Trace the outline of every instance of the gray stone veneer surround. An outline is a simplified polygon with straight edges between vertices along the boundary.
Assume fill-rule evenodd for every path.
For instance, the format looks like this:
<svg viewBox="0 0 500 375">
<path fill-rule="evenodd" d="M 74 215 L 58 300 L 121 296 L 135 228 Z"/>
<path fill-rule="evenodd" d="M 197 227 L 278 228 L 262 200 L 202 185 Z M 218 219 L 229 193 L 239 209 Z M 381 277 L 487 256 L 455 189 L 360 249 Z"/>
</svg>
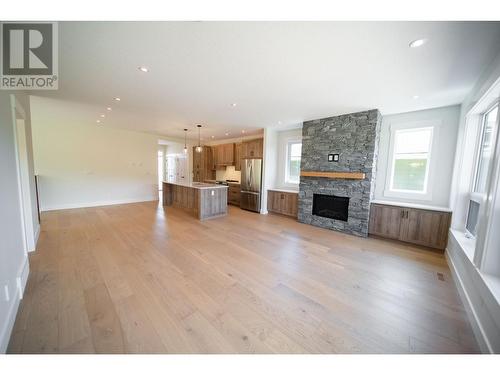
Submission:
<svg viewBox="0 0 500 375">
<path fill-rule="evenodd" d="M 381 116 L 378 109 L 372 110 L 309 121 L 303 123 L 301 169 L 305 171 L 319 171 L 360 172 L 365 173 L 365 179 L 361 180 L 335 179 L 311 177 L 300 177 L 298 216 L 300 222 L 365 237 L 368 235 L 368 227 L 370 204 L 378 150 Z M 347 222 L 317 216 L 312 214 L 313 193 L 350 197 L 348 218 Z M 339 162 L 328 162 L 328 154 L 340 154 Z"/>
</svg>

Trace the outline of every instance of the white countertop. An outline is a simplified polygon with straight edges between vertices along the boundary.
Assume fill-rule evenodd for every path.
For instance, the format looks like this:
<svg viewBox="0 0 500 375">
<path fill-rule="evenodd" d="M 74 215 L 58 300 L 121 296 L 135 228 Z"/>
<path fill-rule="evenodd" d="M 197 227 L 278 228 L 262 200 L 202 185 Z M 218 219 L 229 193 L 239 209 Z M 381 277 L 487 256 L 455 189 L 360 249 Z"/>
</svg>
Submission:
<svg viewBox="0 0 500 375">
<path fill-rule="evenodd" d="M 190 183 L 173 181 L 163 181 L 163 183 L 193 188 L 198 189 L 205 189 L 224 188 L 228 189 L 228 186 L 219 184 L 215 184 L 198 182 L 194 182 Z"/>
<path fill-rule="evenodd" d="M 452 210 L 448 207 L 436 206 L 419 204 L 403 202 L 392 201 L 376 200 L 372 200 L 370 203 L 376 204 L 387 205 L 403 207 L 419 209 L 435 211 L 448 212 L 452 212 Z"/>
<path fill-rule="evenodd" d="M 294 193 L 298 194 L 300 192 L 297 190 L 282 188 L 271 188 L 267 190 L 273 191 L 289 193 Z"/>
</svg>

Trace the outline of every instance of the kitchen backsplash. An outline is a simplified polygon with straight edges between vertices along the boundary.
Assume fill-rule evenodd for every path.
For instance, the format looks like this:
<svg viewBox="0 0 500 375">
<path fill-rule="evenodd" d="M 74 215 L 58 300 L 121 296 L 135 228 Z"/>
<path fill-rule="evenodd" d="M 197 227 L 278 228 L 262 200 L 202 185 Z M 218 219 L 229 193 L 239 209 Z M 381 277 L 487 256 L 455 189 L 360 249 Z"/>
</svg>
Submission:
<svg viewBox="0 0 500 375">
<path fill-rule="evenodd" d="M 240 171 L 236 171 L 234 166 L 227 166 L 225 170 L 217 170 L 216 173 L 216 180 L 220 181 L 231 180 L 235 180 L 239 182 L 241 181 L 241 173 Z"/>
</svg>

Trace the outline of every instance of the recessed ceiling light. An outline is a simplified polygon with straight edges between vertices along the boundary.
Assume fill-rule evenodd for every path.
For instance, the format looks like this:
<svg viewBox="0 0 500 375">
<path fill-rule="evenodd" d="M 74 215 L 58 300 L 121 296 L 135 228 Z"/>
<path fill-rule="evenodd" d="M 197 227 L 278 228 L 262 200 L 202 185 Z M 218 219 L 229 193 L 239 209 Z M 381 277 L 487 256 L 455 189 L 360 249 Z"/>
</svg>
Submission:
<svg viewBox="0 0 500 375">
<path fill-rule="evenodd" d="M 119 97 L 115 97 L 114 100 L 117 101 L 121 101 L 121 99 Z"/>
<path fill-rule="evenodd" d="M 278 120 L 278 124 L 281 124 L 283 122 L 279 121 Z"/>
<path fill-rule="evenodd" d="M 213 139 L 216 137 L 213 135 L 210 137 Z"/>
<path fill-rule="evenodd" d="M 231 134 L 228 132 L 226 132 L 225 135 L 228 136 Z"/>
<path fill-rule="evenodd" d="M 101 114 L 100 117 L 103 118 L 106 116 L 103 114 Z"/>
<path fill-rule="evenodd" d="M 231 105 L 232 107 L 236 107 L 237 105 L 237 103 L 232 103 Z"/>
<path fill-rule="evenodd" d="M 149 72 L 149 69 L 147 67 L 141 66 L 137 68 L 142 72 Z"/>
<path fill-rule="evenodd" d="M 412 48 L 417 48 L 423 45 L 427 42 L 427 39 L 417 39 L 411 42 L 410 42 L 409 46 Z"/>
<path fill-rule="evenodd" d="M 241 132 L 244 134 L 246 131 L 243 129 Z"/>
<path fill-rule="evenodd" d="M 106 111 L 112 111 L 112 108 L 110 107 L 105 108 L 108 110 Z"/>
<path fill-rule="evenodd" d="M 97 119 L 99 120 L 96 120 L 97 123 L 101 123 L 101 120 Z"/>
<path fill-rule="evenodd" d="M 417 99 L 420 97 L 418 95 L 414 95 L 413 98 L 413 99 Z"/>
</svg>

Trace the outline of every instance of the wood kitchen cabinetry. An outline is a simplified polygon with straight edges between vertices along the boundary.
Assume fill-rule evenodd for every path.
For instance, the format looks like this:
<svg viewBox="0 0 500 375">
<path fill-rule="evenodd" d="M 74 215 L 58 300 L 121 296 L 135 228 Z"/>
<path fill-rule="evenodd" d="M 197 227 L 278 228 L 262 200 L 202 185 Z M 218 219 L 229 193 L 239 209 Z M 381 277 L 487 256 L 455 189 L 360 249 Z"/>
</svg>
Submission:
<svg viewBox="0 0 500 375">
<path fill-rule="evenodd" d="M 379 204 L 371 204 L 369 227 L 369 233 L 379 236 L 439 249 L 445 249 L 451 220 L 451 212 L 440 211 L 412 208 Z"/>
<path fill-rule="evenodd" d="M 294 217 L 297 218 L 298 208 L 298 193 L 294 192 L 288 192 L 276 190 L 268 190 L 268 204 L 267 208 L 269 212 L 271 212 Z"/>
<path fill-rule="evenodd" d="M 195 147 L 193 147 L 193 182 L 202 182 L 206 180 L 210 180 L 215 179 L 215 169 L 213 166 L 213 152 L 212 147 L 204 146 L 201 153 L 196 152 Z"/>
<path fill-rule="evenodd" d="M 228 185 L 228 203 L 233 205 L 240 206 L 240 198 L 241 188 L 240 184 L 236 184 L 230 183 Z"/>
<path fill-rule="evenodd" d="M 242 144 L 240 143 L 238 143 L 234 145 L 234 160 L 235 170 L 237 171 L 241 171 L 241 150 Z"/>
<path fill-rule="evenodd" d="M 241 158 L 262 158 L 263 156 L 263 138 L 258 138 L 260 139 L 256 139 L 248 141 L 243 142 L 241 146 Z"/>
<path fill-rule="evenodd" d="M 235 147 L 234 143 L 229 143 L 227 144 L 223 144 L 217 145 L 212 147 L 214 158 L 214 162 L 215 168 L 224 167 L 230 165 L 235 165 L 234 153 L 235 155 L 234 148 Z"/>
</svg>

